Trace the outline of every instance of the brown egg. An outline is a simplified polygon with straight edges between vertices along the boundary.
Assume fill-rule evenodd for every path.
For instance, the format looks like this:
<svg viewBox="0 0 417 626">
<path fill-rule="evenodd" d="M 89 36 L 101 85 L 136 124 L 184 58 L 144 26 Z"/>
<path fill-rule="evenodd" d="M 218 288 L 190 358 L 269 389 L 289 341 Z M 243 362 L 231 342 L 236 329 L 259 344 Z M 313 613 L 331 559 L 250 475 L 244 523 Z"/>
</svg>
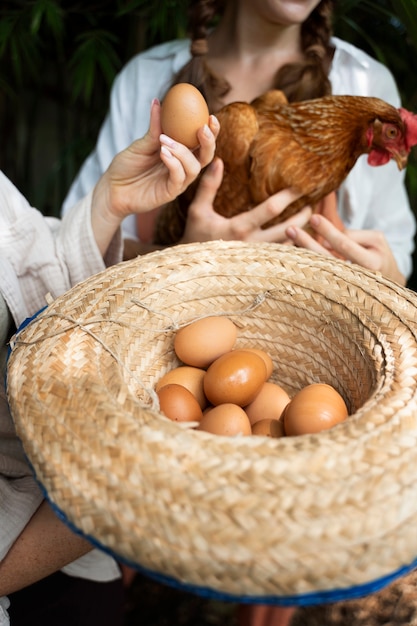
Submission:
<svg viewBox="0 0 417 626">
<path fill-rule="evenodd" d="M 175 383 L 181 385 L 186 388 L 192 393 L 199 403 L 202 409 L 206 408 L 207 402 L 203 387 L 203 379 L 206 372 L 204 369 L 188 366 L 180 366 L 169 371 L 156 383 L 155 388 L 156 392 L 163 386 L 170 383 Z"/>
<path fill-rule="evenodd" d="M 230 351 L 234 346 L 237 336 L 237 329 L 235 325 L 229 318 L 222 316 L 210 316 L 195 321 L 177 331 L 174 340 L 174 349 L 177 356 L 184 363 L 199 368 L 206 368 L 216 359 L 223 354 Z"/>
<path fill-rule="evenodd" d="M 207 104 L 200 91 L 195 87 L 188 83 L 178 83 L 170 88 L 163 100 L 161 107 L 161 126 L 164 134 L 192 149 L 198 146 L 197 130 L 207 124 L 209 119 L 209 112 Z"/>
<path fill-rule="evenodd" d="M 283 424 L 280 420 L 267 418 L 258 421 L 252 425 L 252 435 L 265 436 L 273 438 L 277 438 L 284 437 L 285 435 Z"/>
<path fill-rule="evenodd" d="M 202 410 L 197 400 L 189 390 L 182 386 L 174 383 L 170 383 L 160 388 L 157 393 L 159 400 L 161 413 L 173 421 L 184 422 L 200 421 L 202 417 Z"/>
<path fill-rule="evenodd" d="M 221 356 L 210 365 L 203 380 L 204 391 L 207 398 L 212 404 L 217 405 L 224 403 L 232 403 L 243 407 L 250 403 L 259 392 L 266 379 L 266 367 L 262 358 L 253 352 L 241 349 L 243 350 L 233 350 Z"/>
<path fill-rule="evenodd" d="M 263 350 L 256 348 L 245 348 L 243 349 L 251 351 L 259 355 L 264 361 L 266 366 L 267 372 L 267 381 L 272 374 L 273 370 L 273 362 L 271 357 L 268 353 Z"/>
<path fill-rule="evenodd" d="M 341 395 L 329 384 L 309 384 L 300 390 L 287 405 L 283 413 L 282 418 L 286 435 L 299 435 L 309 433 L 316 433 L 328 429 L 337 424 L 345 420 L 348 415 L 348 411 L 345 403 Z"/>
<path fill-rule="evenodd" d="M 290 397 L 284 389 L 278 385 L 271 382 L 265 382 L 259 392 L 251 403 L 244 407 L 252 425 L 258 421 L 264 419 L 279 419 L 285 407 L 290 401 Z"/>
<path fill-rule="evenodd" d="M 196 430 L 202 430 L 213 434 L 231 436 L 242 435 L 247 436 L 251 435 L 251 428 L 249 420 L 246 414 L 242 408 L 235 404 L 230 403 L 226 403 L 217 406 L 205 412 Z"/>
</svg>

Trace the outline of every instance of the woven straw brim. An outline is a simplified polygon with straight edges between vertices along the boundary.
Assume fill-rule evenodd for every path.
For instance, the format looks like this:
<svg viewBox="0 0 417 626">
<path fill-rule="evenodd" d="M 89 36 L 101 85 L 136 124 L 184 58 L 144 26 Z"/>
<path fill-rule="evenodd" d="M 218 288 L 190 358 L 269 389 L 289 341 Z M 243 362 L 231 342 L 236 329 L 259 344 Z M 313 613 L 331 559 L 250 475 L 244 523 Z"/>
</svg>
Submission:
<svg viewBox="0 0 417 626">
<path fill-rule="evenodd" d="M 343 262 L 287 246 L 229 242 L 214 242 L 179 246 L 111 267 L 60 296 L 14 338 L 8 366 L 8 395 L 15 424 L 37 476 L 52 503 L 74 527 L 113 554 L 148 571 L 198 590 L 209 590 L 223 597 L 314 602 L 316 598 L 348 597 L 408 569 L 417 557 L 417 511 L 416 294 L 374 274 Z M 347 421 L 319 434 L 285 438 L 249 437 L 228 438 L 191 430 L 161 416 L 153 386 L 159 378 L 178 363 L 172 345 L 177 329 L 198 318 L 215 314 L 228 316 L 238 325 L 238 346 L 262 347 L 274 360 L 274 379 L 291 394 L 311 382 L 331 383 L 343 395 L 351 414 Z"/>
</svg>

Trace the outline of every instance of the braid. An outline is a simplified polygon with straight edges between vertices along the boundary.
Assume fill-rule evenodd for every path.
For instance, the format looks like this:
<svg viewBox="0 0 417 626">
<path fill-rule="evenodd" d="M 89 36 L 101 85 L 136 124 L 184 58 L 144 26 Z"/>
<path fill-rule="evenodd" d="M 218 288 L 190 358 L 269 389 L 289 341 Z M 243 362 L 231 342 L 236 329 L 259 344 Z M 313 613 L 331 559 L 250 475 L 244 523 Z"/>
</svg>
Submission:
<svg viewBox="0 0 417 626">
<path fill-rule="evenodd" d="M 337 0 L 322 0 L 301 27 L 301 42 L 305 59 L 301 62 L 286 64 L 277 71 L 274 87 L 283 91 L 289 101 L 299 101 L 324 96 L 332 92 L 328 75 L 332 54 L 330 43 L 332 32 L 332 11 Z M 173 82 L 188 82 L 197 87 L 205 98 L 211 112 L 216 111 L 219 103 L 231 88 L 226 80 L 212 71 L 206 61 L 206 56 L 208 48 L 207 39 L 210 27 L 223 12 L 227 0 L 190 0 L 189 17 L 191 45 L 190 49 L 192 58 L 178 73 Z"/>
<path fill-rule="evenodd" d="M 230 87 L 226 80 L 216 74 L 211 70 L 206 62 L 205 56 L 208 50 L 207 40 L 208 32 L 215 19 L 223 12 L 226 0 L 191 0 L 189 10 L 189 17 L 191 44 L 190 49 L 192 57 L 190 61 L 180 70 L 174 80 L 174 83 L 183 82 L 189 82 L 199 89 L 207 101 L 210 112 L 214 111 L 216 107 L 216 103 L 226 94 Z"/>
<path fill-rule="evenodd" d="M 336 0 L 322 0 L 304 23 L 301 30 L 302 44 L 305 60 L 301 63 L 293 63 L 285 65 L 277 72 L 275 86 L 283 91 L 289 101 L 300 101 L 323 96 L 331 93 L 331 86 L 328 76 L 332 55 L 330 40 L 332 33 L 332 12 Z"/>
</svg>

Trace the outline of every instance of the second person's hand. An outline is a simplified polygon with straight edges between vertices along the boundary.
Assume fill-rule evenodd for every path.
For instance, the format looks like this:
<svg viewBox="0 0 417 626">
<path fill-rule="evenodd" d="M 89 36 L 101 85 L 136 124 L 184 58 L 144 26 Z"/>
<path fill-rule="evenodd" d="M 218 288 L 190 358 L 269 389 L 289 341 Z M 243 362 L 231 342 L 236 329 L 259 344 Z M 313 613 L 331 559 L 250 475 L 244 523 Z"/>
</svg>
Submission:
<svg viewBox="0 0 417 626">
<path fill-rule="evenodd" d="M 320 239 L 321 243 L 304 230 L 293 226 L 287 229 L 287 235 L 295 245 L 323 254 L 331 256 L 336 256 L 352 263 L 357 264 L 370 270 L 379 272 L 387 278 L 395 281 L 404 286 L 406 281 L 399 269 L 394 256 L 383 233 L 375 230 L 360 230 L 346 229 L 342 231 L 322 215 L 313 214 L 308 224 Z"/>
<path fill-rule="evenodd" d="M 286 229 L 293 225 L 301 228 L 307 224 L 311 214 L 311 209 L 307 207 L 284 222 L 265 229 L 263 226 L 283 212 L 290 203 L 300 196 L 291 190 L 282 190 L 257 206 L 230 218 L 223 217 L 214 211 L 213 204 L 216 193 L 221 183 L 223 174 L 223 162 L 216 156 L 212 162 L 203 174 L 194 198 L 189 206 L 186 224 L 183 237 L 179 243 L 187 243 L 214 240 L 229 240 L 292 243 L 286 235 Z"/>
</svg>

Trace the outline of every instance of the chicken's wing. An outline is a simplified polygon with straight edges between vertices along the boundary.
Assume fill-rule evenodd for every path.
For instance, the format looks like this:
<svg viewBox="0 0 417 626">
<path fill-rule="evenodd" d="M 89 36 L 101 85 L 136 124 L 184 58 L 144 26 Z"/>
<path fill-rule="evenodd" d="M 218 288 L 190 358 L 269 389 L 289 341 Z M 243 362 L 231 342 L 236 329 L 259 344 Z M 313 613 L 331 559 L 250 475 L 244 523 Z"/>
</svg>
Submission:
<svg viewBox="0 0 417 626">
<path fill-rule="evenodd" d="M 258 130 L 258 121 L 256 111 L 250 104 L 242 102 L 235 102 L 222 108 L 217 114 L 220 124 L 220 130 L 216 144 L 216 154 L 224 161 L 224 172 L 223 183 L 216 196 L 214 207 L 217 212 L 226 217 L 231 217 L 249 209 L 251 204 L 248 185 L 250 172 L 250 148 L 253 140 Z"/>
</svg>

